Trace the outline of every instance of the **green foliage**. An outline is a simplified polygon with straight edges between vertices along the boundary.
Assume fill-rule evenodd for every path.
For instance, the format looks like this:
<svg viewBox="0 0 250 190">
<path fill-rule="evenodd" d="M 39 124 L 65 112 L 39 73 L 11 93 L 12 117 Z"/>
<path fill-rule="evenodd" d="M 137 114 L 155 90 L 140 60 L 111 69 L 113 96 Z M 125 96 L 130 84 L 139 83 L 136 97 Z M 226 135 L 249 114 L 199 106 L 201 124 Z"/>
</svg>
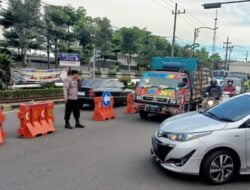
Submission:
<svg viewBox="0 0 250 190">
<path fill-rule="evenodd" d="M 69 5 L 65 6 L 47 5 L 42 12 L 40 0 L 26 0 L 24 4 L 21 0 L 9 0 L 10 4 L 8 9 L 0 13 L 1 18 L 0 23 L 5 28 L 4 35 L 6 37 L 8 46 L 18 47 L 22 53 L 24 62 L 26 63 L 27 51 L 32 48 L 37 48 L 46 47 L 48 60 L 50 56 L 50 52 L 54 52 L 56 65 L 58 65 L 58 57 L 60 52 L 75 52 L 81 54 L 83 64 L 88 64 L 93 54 L 93 48 L 100 50 L 104 60 L 112 54 L 117 58 L 118 53 L 120 52 L 128 56 L 128 64 L 130 64 L 133 55 L 136 55 L 139 68 L 146 69 L 150 64 L 152 56 L 170 56 L 171 52 L 171 44 L 166 38 L 154 35 L 145 28 L 131 27 L 126 27 L 113 31 L 109 18 L 94 18 L 87 16 L 87 12 L 83 7 L 75 8 Z M 209 57 L 208 53 L 205 48 L 200 49 L 193 52 L 189 46 L 183 47 L 175 45 L 175 55 L 179 57 L 197 57 L 203 61 L 212 62 L 218 62 L 220 59 L 219 54 Z M 119 71 L 119 63 L 116 59 L 117 65 Z"/>
<path fill-rule="evenodd" d="M 40 0 L 26 0 L 23 4 L 22 0 L 9 0 L 9 7 L 7 10 L 1 11 L 1 17 L 0 21 L 1 25 L 3 25 L 6 30 L 4 30 L 4 35 L 7 40 L 8 44 L 13 47 L 17 47 L 21 49 L 21 53 L 23 58 L 23 63 L 26 64 L 27 60 L 27 52 L 30 47 L 34 47 L 39 48 L 39 44 L 41 44 L 41 30 L 40 25 L 41 23 L 40 18 L 41 12 L 40 8 L 41 4 L 40 5 Z"/>
<path fill-rule="evenodd" d="M 0 91 L 0 99 L 7 99 L 24 98 L 41 97 L 57 96 L 61 96 L 63 95 L 63 91 L 62 88 L 52 88 L 48 89 L 31 89 L 13 90 L 6 90 Z"/>
<path fill-rule="evenodd" d="M 112 36 L 113 32 L 112 27 L 110 21 L 110 20 L 105 17 L 106 18 L 96 18 L 94 19 L 95 33 L 95 45 L 97 48 L 97 49 L 101 50 L 102 54 L 106 55 L 104 54 L 110 53 L 112 45 L 111 40 L 112 42 Z"/>
<path fill-rule="evenodd" d="M 11 76 L 11 72 L 10 69 L 12 61 L 11 56 L 7 54 L 0 54 L 0 89 L 1 89 L 8 84 L 9 84 Z"/>
</svg>

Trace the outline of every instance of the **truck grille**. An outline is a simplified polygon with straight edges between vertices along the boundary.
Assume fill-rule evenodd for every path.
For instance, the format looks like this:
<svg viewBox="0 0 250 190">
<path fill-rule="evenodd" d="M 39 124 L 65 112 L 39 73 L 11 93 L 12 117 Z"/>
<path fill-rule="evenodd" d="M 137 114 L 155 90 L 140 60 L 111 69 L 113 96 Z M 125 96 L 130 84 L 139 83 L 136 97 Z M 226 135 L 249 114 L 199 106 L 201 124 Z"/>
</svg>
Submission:
<svg viewBox="0 0 250 190">
<path fill-rule="evenodd" d="M 148 101 L 153 101 L 154 99 L 154 97 L 151 97 L 145 96 L 144 95 L 143 100 Z"/>
<path fill-rule="evenodd" d="M 169 99 L 163 98 L 156 98 L 157 102 L 165 103 L 169 103 Z"/>
</svg>

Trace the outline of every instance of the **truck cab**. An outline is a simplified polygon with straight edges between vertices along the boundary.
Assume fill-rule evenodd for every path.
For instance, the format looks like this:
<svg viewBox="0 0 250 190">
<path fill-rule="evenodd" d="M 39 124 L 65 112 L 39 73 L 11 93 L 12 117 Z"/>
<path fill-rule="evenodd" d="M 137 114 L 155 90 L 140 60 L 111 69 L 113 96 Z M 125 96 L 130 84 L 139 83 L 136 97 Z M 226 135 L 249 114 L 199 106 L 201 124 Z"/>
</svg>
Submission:
<svg viewBox="0 0 250 190">
<path fill-rule="evenodd" d="M 140 115 L 143 119 L 147 118 L 149 114 L 174 115 L 189 111 L 195 103 L 201 102 L 202 95 L 202 91 L 205 87 L 202 80 L 204 77 L 201 76 L 202 72 L 197 68 L 198 64 L 197 60 L 193 59 L 175 58 L 163 58 L 157 57 L 152 59 L 152 71 L 148 71 L 144 73 L 137 87 L 135 94 L 135 98 L 136 108 Z M 208 84 L 208 74 L 205 83 Z"/>
</svg>

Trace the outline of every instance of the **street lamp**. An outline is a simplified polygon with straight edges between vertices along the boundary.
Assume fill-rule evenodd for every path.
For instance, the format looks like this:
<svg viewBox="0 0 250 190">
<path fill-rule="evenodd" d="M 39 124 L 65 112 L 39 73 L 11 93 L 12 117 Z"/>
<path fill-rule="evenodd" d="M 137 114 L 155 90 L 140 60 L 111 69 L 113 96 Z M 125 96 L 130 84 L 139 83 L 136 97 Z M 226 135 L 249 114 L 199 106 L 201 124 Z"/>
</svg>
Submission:
<svg viewBox="0 0 250 190">
<path fill-rule="evenodd" d="M 234 1 L 222 2 L 208 3 L 203 4 L 204 9 L 212 9 L 221 8 L 223 4 L 230 4 L 237 3 L 250 2 L 250 0 L 240 0 L 238 1 Z"/>
<path fill-rule="evenodd" d="M 213 31 L 218 29 L 218 28 L 204 27 L 198 27 L 200 28 L 195 28 L 194 33 L 193 48 L 193 54 L 196 47 L 197 48 L 198 47 L 194 45 L 197 44 L 196 42 L 199 36 L 199 33 L 201 29 L 204 29 L 213 30 Z"/>
</svg>

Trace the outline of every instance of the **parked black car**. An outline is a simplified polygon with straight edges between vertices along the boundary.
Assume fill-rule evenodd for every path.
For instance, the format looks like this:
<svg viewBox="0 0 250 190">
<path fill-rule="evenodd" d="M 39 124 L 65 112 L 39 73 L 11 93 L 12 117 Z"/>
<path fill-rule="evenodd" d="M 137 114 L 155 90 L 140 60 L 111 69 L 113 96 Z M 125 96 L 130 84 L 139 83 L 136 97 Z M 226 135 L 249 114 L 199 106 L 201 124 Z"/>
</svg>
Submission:
<svg viewBox="0 0 250 190">
<path fill-rule="evenodd" d="M 132 92 L 132 90 L 126 89 L 125 90 L 124 84 L 119 81 L 115 79 L 87 79 L 89 80 L 84 80 L 81 84 L 78 94 L 80 105 L 81 107 L 85 104 L 89 105 L 94 106 L 94 98 L 97 97 L 101 97 L 103 92 L 106 91 L 110 91 L 114 99 L 116 105 L 125 104 L 126 104 L 126 99 L 128 94 Z"/>
</svg>

